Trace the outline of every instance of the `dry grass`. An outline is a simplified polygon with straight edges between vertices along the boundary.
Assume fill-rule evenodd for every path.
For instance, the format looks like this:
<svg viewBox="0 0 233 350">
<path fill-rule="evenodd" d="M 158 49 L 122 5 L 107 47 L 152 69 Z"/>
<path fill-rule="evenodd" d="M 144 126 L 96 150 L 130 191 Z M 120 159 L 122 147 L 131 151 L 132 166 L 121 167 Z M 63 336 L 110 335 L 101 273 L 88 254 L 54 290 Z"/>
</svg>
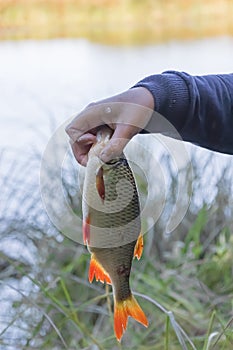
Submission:
<svg viewBox="0 0 233 350">
<path fill-rule="evenodd" d="M 192 0 L 188 1 L 182 0 L 146 0 L 142 1 L 136 0 L 92 0 L 88 1 L 80 0 L 0 0 L 0 39 L 19 39 L 32 38 L 39 39 L 61 37 L 67 38 L 72 37 L 78 38 L 83 37 L 96 42 L 111 44 L 137 44 L 152 43 L 175 39 L 187 39 L 221 35 L 233 35 L 233 2 L 229 0 Z"/>
</svg>

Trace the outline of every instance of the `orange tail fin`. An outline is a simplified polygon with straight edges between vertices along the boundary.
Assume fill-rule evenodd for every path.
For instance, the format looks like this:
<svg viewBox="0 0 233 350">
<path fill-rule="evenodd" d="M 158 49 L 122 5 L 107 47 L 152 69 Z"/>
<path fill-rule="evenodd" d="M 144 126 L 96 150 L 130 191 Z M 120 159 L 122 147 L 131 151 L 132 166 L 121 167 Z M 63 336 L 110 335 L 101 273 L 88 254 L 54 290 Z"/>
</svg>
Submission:
<svg viewBox="0 0 233 350">
<path fill-rule="evenodd" d="M 120 341 L 125 330 L 126 330 L 127 326 L 128 316 L 130 316 L 142 324 L 146 327 L 148 326 L 148 322 L 147 318 L 139 305 L 133 295 L 131 295 L 127 300 L 121 301 L 120 302 L 115 300 L 114 313 L 114 328 L 116 337 L 118 341 Z"/>
</svg>

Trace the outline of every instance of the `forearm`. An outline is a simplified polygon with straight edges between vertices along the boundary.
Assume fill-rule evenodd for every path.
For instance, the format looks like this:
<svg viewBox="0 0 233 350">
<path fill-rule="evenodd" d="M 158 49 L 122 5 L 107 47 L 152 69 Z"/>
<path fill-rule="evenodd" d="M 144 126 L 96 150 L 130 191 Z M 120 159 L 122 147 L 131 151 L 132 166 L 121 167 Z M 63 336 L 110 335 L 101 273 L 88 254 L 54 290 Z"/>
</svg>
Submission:
<svg viewBox="0 0 233 350">
<path fill-rule="evenodd" d="M 154 109 L 170 121 L 180 134 L 183 139 L 207 148 L 218 151 L 233 154 L 233 74 L 221 75 L 192 76 L 188 74 L 179 72 L 169 71 L 162 74 L 150 76 L 137 83 L 135 87 L 141 86 L 149 90 L 153 96 L 154 100 Z M 153 133 L 157 130 L 149 130 Z"/>
</svg>

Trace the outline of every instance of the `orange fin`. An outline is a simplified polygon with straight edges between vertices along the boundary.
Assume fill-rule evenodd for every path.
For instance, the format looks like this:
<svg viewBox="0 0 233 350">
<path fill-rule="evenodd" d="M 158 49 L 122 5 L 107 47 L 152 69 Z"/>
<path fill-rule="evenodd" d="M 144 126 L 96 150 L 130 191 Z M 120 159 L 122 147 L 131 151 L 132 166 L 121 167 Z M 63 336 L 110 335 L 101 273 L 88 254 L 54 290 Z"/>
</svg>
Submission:
<svg viewBox="0 0 233 350">
<path fill-rule="evenodd" d="M 137 257 L 138 261 L 141 258 L 143 250 L 144 245 L 143 240 L 143 236 L 140 232 L 140 234 L 137 240 L 134 250 L 134 257 Z"/>
<path fill-rule="evenodd" d="M 90 217 L 88 216 L 87 218 L 83 220 L 83 240 L 84 244 L 89 245 L 90 243 Z"/>
<path fill-rule="evenodd" d="M 126 330 L 127 326 L 128 316 L 130 316 L 142 324 L 146 327 L 148 326 L 148 320 L 135 298 L 134 298 L 132 294 L 127 300 L 121 301 L 120 302 L 115 300 L 114 315 L 114 328 L 116 337 L 118 341 L 120 341 L 125 330 Z"/>
<path fill-rule="evenodd" d="M 92 253 L 91 258 L 89 270 L 89 281 L 91 284 L 95 276 L 96 281 L 101 281 L 102 283 L 107 282 L 105 283 L 111 284 L 111 280 L 108 274 L 104 269 L 101 264 L 97 261 L 93 254 Z"/>
<path fill-rule="evenodd" d="M 100 197 L 101 197 L 101 198 L 103 202 L 105 198 L 105 188 L 103 174 L 103 167 L 100 167 L 96 175 L 96 187 Z"/>
</svg>

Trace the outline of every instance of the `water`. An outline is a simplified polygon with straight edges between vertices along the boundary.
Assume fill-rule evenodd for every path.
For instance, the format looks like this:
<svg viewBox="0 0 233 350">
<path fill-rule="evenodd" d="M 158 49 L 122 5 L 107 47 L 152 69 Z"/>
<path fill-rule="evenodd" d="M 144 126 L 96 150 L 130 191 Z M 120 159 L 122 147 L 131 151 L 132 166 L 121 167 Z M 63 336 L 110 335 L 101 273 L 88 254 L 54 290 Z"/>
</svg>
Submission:
<svg viewBox="0 0 233 350">
<path fill-rule="evenodd" d="M 53 129 L 63 122 L 71 115 L 79 111 L 89 102 L 100 99 L 127 89 L 145 76 L 172 69 L 185 71 L 194 74 L 225 73 L 233 71 L 233 38 L 223 37 L 222 38 L 180 42 L 171 42 L 155 46 L 115 47 L 93 44 L 83 40 L 62 40 L 40 41 L 0 42 L 0 147 L 9 147 L 26 150 L 34 143 L 42 149 Z M 44 135 L 44 140 L 39 133 Z"/>
</svg>

